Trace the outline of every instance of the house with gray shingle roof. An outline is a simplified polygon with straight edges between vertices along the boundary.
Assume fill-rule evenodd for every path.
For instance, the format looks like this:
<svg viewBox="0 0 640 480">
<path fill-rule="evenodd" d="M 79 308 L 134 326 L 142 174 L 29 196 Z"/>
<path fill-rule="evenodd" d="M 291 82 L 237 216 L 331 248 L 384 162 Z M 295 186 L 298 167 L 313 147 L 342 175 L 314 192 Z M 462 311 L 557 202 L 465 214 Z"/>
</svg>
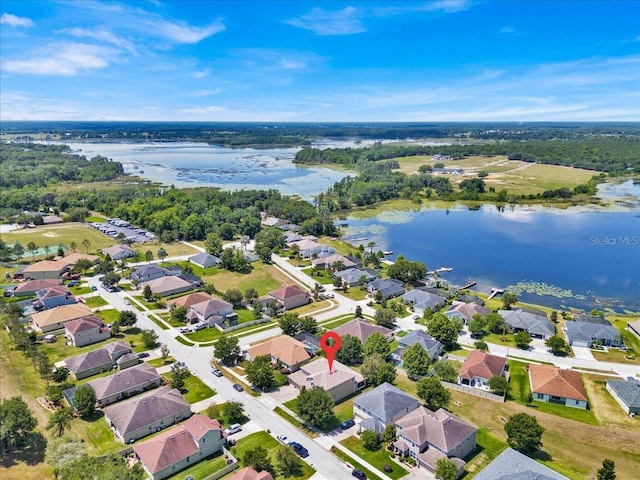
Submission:
<svg viewBox="0 0 640 480">
<path fill-rule="evenodd" d="M 554 471 L 542 464 L 522 454 L 511 448 L 507 448 L 488 465 L 474 477 L 477 480 L 568 480 L 568 478 Z"/>
<path fill-rule="evenodd" d="M 168 384 L 157 389 L 105 408 L 104 411 L 105 419 L 111 428 L 113 428 L 117 438 L 126 443 L 139 439 L 176 423 L 192 415 L 190 406 L 178 389 L 173 389 Z"/>
<path fill-rule="evenodd" d="M 369 282 L 374 280 L 379 277 L 376 272 L 366 269 L 352 268 L 348 268 L 343 270 L 334 272 L 333 274 L 334 278 L 341 278 L 344 284 L 350 287 L 358 286 L 361 285 L 362 281 Z"/>
<path fill-rule="evenodd" d="M 414 313 L 420 316 L 424 315 L 424 311 L 428 309 L 432 311 L 440 309 L 446 302 L 446 298 L 418 288 L 417 289 L 413 289 L 405 293 L 401 297 L 404 303 L 412 305 Z"/>
<path fill-rule="evenodd" d="M 112 260 L 117 261 L 121 260 L 125 258 L 131 258 L 137 256 L 137 251 L 129 246 L 127 245 L 115 245 L 110 247 L 102 249 L 101 251 L 105 256 L 108 255 L 110 256 Z"/>
<path fill-rule="evenodd" d="M 145 363 L 140 364 L 105 377 L 100 377 L 86 383 L 95 391 L 97 403 L 101 406 L 105 406 L 158 386 L 162 383 L 162 377 L 157 373 L 156 369 Z"/>
<path fill-rule="evenodd" d="M 499 310 L 498 314 L 503 317 L 507 325 L 516 332 L 519 331 L 525 331 L 530 334 L 532 338 L 547 339 L 555 335 L 555 327 L 547 318 L 546 314 L 517 309 L 518 310 Z"/>
<path fill-rule="evenodd" d="M 393 353 L 394 357 L 402 358 L 404 351 L 410 346 L 416 343 L 420 343 L 429 356 L 431 362 L 441 354 L 443 347 L 441 343 L 432 337 L 423 330 L 413 330 L 403 337 L 397 337 L 399 348 Z"/>
<path fill-rule="evenodd" d="M 117 341 L 104 346 L 99 349 L 87 352 L 65 359 L 64 362 L 77 380 L 111 370 L 122 355 L 132 352 L 131 348 L 127 343 Z"/>
<path fill-rule="evenodd" d="M 573 346 L 591 347 L 594 342 L 599 342 L 604 346 L 612 346 L 617 347 L 622 345 L 622 341 L 620 333 L 616 328 L 610 325 L 595 323 L 575 322 L 565 322 L 564 328 L 569 344 Z"/>
<path fill-rule="evenodd" d="M 353 404 L 354 417 L 361 430 L 372 430 L 380 434 L 384 431 L 385 427 L 392 424 L 397 420 L 405 415 L 421 406 L 420 401 L 392 385 L 385 382 L 372 390 L 354 399 Z"/>
<path fill-rule="evenodd" d="M 382 295 L 382 299 L 385 300 L 403 295 L 405 291 L 403 284 L 401 281 L 394 279 L 377 279 L 368 283 L 366 288 L 369 293 L 373 296 L 377 295 L 378 291 Z"/>
<path fill-rule="evenodd" d="M 640 414 L 640 380 L 631 377 L 624 380 L 607 380 L 606 384 L 606 388 L 614 398 L 628 414 L 636 415 Z"/>
<path fill-rule="evenodd" d="M 174 272 L 166 268 L 153 264 L 139 266 L 136 270 L 131 273 L 131 279 L 140 282 L 146 282 L 167 276 L 173 276 Z"/>
<path fill-rule="evenodd" d="M 209 268 L 215 267 L 221 264 L 221 260 L 219 257 L 205 253 L 200 253 L 189 257 L 189 262 L 194 264 L 204 269 Z"/>
</svg>

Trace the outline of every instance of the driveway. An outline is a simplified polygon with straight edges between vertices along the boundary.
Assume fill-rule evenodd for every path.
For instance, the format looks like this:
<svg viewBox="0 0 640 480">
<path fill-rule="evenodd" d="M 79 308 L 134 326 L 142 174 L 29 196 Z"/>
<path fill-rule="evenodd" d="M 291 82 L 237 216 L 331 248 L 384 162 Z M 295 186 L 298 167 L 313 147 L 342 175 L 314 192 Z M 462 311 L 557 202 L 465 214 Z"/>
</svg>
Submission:
<svg viewBox="0 0 640 480">
<path fill-rule="evenodd" d="M 592 354 L 590 349 L 587 347 L 582 347 L 574 346 L 572 347 L 574 354 L 575 358 L 578 358 L 584 360 L 595 360 Z"/>
<path fill-rule="evenodd" d="M 275 391 L 263 394 L 262 396 L 267 397 L 275 402 L 276 406 L 277 405 L 284 403 L 297 397 L 300 392 L 292 386 L 288 385 L 280 387 Z"/>
</svg>

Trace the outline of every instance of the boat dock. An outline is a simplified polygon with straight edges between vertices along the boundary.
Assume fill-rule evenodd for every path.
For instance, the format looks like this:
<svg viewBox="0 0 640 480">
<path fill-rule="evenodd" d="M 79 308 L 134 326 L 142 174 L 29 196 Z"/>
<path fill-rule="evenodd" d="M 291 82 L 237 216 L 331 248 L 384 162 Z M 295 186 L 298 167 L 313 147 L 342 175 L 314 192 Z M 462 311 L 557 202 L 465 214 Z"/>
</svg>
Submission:
<svg viewBox="0 0 640 480">
<path fill-rule="evenodd" d="M 476 285 L 477 282 L 476 281 L 472 281 L 470 280 L 469 282 L 461 287 L 460 286 L 460 290 L 462 290 L 470 288 Z"/>
<path fill-rule="evenodd" d="M 489 296 L 488 295 L 488 300 L 489 300 L 496 296 L 496 295 L 503 294 L 505 290 L 500 288 L 493 287 Z"/>
</svg>

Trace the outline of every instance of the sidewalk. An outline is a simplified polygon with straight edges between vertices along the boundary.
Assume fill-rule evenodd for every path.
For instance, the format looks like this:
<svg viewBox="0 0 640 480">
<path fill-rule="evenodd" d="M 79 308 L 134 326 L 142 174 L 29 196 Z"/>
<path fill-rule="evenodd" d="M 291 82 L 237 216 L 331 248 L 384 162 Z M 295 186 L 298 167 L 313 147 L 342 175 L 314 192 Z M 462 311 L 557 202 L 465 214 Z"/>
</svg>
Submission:
<svg viewBox="0 0 640 480">
<path fill-rule="evenodd" d="M 392 480 L 391 478 L 381 471 L 345 447 L 340 444 L 329 437 L 325 436 L 322 436 L 315 439 L 316 442 L 328 450 L 334 447 L 340 450 L 355 461 L 362 465 L 376 475 L 382 480 Z"/>
</svg>

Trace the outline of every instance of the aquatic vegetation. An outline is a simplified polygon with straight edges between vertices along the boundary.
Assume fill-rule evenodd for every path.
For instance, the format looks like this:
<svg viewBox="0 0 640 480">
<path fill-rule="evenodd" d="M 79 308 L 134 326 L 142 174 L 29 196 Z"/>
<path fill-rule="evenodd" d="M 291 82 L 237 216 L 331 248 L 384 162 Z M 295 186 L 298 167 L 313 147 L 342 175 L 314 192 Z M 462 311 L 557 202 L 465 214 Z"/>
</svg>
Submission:
<svg viewBox="0 0 640 480">
<path fill-rule="evenodd" d="M 381 222 L 392 224 L 399 224 L 408 223 L 412 221 L 414 217 L 413 213 L 408 211 L 401 211 L 395 210 L 393 211 L 384 211 L 377 215 L 377 219 Z"/>
<path fill-rule="evenodd" d="M 518 295 L 523 293 L 534 294 L 540 296 L 552 296 L 558 298 L 576 298 L 579 296 L 574 296 L 571 290 L 563 289 L 559 287 L 542 282 L 537 282 L 524 280 L 514 285 L 509 285 L 505 290 Z"/>
</svg>

